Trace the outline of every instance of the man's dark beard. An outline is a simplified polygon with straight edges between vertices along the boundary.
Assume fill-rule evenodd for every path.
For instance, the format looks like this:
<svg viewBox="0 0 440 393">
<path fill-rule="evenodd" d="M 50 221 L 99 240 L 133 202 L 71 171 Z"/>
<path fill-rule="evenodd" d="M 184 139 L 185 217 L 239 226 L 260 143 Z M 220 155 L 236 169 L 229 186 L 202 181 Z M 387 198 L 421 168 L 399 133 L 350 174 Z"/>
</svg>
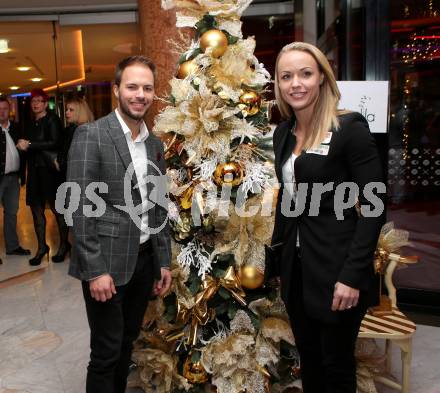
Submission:
<svg viewBox="0 0 440 393">
<path fill-rule="evenodd" d="M 130 111 L 128 107 L 124 101 L 120 100 L 119 102 L 121 111 L 128 117 L 136 121 L 138 121 L 142 120 L 145 115 L 147 111 L 147 110 L 145 111 L 143 115 L 136 115 L 131 112 Z"/>
</svg>

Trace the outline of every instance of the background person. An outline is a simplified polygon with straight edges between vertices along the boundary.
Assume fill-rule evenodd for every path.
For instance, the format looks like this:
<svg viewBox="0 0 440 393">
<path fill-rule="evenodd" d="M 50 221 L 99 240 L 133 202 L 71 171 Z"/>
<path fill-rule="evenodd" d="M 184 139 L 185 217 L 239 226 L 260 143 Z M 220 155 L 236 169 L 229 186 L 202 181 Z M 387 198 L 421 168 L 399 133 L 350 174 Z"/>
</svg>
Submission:
<svg viewBox="0 0 440 393">
<path fill-rule="evenodd" d="M 6 255 L 29 255 L 30 251 L 21 247 L 18 238 L 16 228 L 19 204 L 20 182 L 24 185 L 25 175 L 23 161 L 16 147 L 19 137 L 19 133 L 17 125 L 9 120 L 10 104 L 6 97 L 0 96 L 0 124 L 1 128 L 0 139 L 0 201 L 3 206 L 4 222 L 4 226 L 3 230 L 6 250 Z"/>
<path fill-rule="evenodd" d="M 94 121 L 94 117 L 86 101 L 82 98 L 76 97 L 72 97 L 66 101 L 66 108 L 65 115 L 67 126 L 64 130 L 63 140 L 63 144 L 57 155 L 57 157 L 54 161 L 55 166 L 60 173 L 60 184 L 66 181 L 68 154 L 75 130 L 79 125 Z M 63 261 L 71 249 L 71 245 L 68 239 L 68 227 L 66 223 L 59 230 L 64 232 L 60 236 L 62 240 L 57 254 L 52 257 L 52 261 L 57 263 Z"/>
<path fill-rule="evenodd" d="M 81 280 L 91 334 L 91 349 L 86 386 L 87 393 L 121 393 L 125 392 L 133 344 L 138 335 L 151 292 L 161 296 L 170 288 L 171 276 L 168 268 L 171 256 L 170 238 L 167 220 L 167 209 L 156 204 L 140 215 L 140 227 L 132 220 L 128 212 L 118 209 L 114 205 L 125 201 L 124 180 L 127 169 L 133 164 L 135 172 L 132 181 L 140 187 L 131 187 L 131 195 L 134 205 L 148 206 L 148 185 L 145 180 L 147 176 L 164 176 L 166 172 L 162 141 L 148 131 L 143 118 L 154 99 L 155 66 L 150 60 L 142 56 L 133 56 L 123 60 L 116 66 L 114 92 L 118 102 L 117 109 L 106 117 L 79 127 L 75 132 L 69 154 L 67 180 L 79 184 L 82 192 L 78 208 L 73 214 L 73 246 L 69 274 Z M 107 184 L 108 191 L 100 194 L 105 209 L 102 216 L 94 217 L 84 213 L 84 206 L 90 204 L 84 191 L 93 181 Z M 166 225 L 158 234 L 150 228 L 159 228 Z"/>
<path fill-rule="evenodd" d="M 62 126 L 59 117 L 55 114 L 47 110 L 49 97 L 42 89 L 33 89 L 31 93 L 31 108 L 33 115 L 33 119 L 26 131 L 25 138 L 18 141 L 17 148 L 27 152 L 27 164 L 26 203 L 31 209 L 38 245 L 38 249 L 35 256 L 29 260 L 30 265 L 39 265 L 44 255 L 49 253 L 49 248 L 46 242 L 46 226 L 45 207 L 47 202 L 55 216 L 60 235 L 60 250 L 64 248 L 67 241 L 67 228 L 63 216 L 57 213 L 54 207 L 57 189 L 60 183 L 53 161 L 55 156 L 62 144 Z"/>
<path fill-rule="evenodd" d="M 70 148 L 75 130 L 80 125 L 94 121 L 94 117 L 85 98 L 73 97 L 66 100 L 66 106 L 65 117 L 67 125 L 64 131 L 63 145 L 57 156 L 56 163 L 62 175 L 62 182 L 64 182 L 66 177 L 67 169 L 68 152 Z"/>
<path fill-rule="evenodd" d="M 296 42 L 283 47 L 276 61 L 275 92 L 278 106 L 285 120 L 274 131 L 275 170 L 281 186 L 278 198 L 272 245 L 282 243 L 280 266 L 281 294 L 287 308 L 301 361 L 301 374 L 304 393 L 356 393 L 356 366 L 354 354 L 355 343 L 360 325 L 368 306 L 378 302 L 373 263 L 373 256 L 384 217 L 383 213 L 376 217 L 357 216 L 355 207 L 345 210 L 343 220 L 338 220 L 335 213 L 335 187 L 344 182 L 354 182 L 360 187 L 359 200 L 362 206 L 372 206 L 362 192 L 368 182 L 383 182 L 380 158 L 366 120 L 358 113 L 338 112 L 337 107 L 340 95 L 334 76 L 328 61 L 320 50 L 309 44 Z M 297 185 L 303 183 L 309 186 L 303 214 L 296 218 L 283 215 L 282 199 L 295 201 Z M 319 212 L 316 216 L 308 215 L 313 184 L 326 184 L 334 182 L 332 189 L 321 194 Z"/>
</svg>

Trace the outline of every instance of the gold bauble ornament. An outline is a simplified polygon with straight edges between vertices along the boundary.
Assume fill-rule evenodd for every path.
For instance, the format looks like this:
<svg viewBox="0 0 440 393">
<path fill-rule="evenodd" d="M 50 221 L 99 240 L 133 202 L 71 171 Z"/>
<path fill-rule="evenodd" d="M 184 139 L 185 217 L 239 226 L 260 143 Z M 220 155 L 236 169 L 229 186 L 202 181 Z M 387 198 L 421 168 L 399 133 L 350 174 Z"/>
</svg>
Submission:
<svg viewBox="0 0 440 393">
<path fill-rule="evenodd" d="M 239 272 L 239 276 L 242 287 L 249 289 L 255 289 L 260 288 L 264 281 L 264 273 L 259 270 L 253 265 L 245 265 L 240 268 Z"/>
<path fill-rule="evenodd" d="M 200 41 L 200 46 L 203 51 L 206 51 L 207 48 L 213 48 L 211 55 L 216 58 L 222 56 L 225 52 L 228 46 L 228 39 L 226 35 L 222 31 L 215 29 L 211 29 L 202 34 Z"/>
<path fill-rule="evenodd" d="M 182 79 L 186 78 L 187 77 L 192 74 L 196 74 L 199 68 L 197 64 L 193 60 L 189 60 L 180 64 L 177 73 L 177 78 Z"/>
<path fill-rule="evenodd" d="M 239 100 L 240 100 L 241 105 L 239 106 L 242 110 L 248 116 L 252 116 L 259 112 L 261 105 L 261 98 L 256 92 L 252 91 L 246 91 L 241 95 Z"/>
<path fill-rule="evenodd" d="M 184 363 L 183 372 L 183 376 L 192 384 L 202 384 L 208 381 L 208 375 L 206 371 L 200 361 L 194 362 L 193 363 L 191 354 L 190 353 Z"/>
<path fill-rule="evenodd" d="M 242 181 L 244 176 L 244 172 L 240 164 L 236 162 L 226 162 L 228 163 L 218 164 L 215 171 L 213 175 L 214 181 L 219 187 L 225 184 L 231 186 L 238 186 Z"/>
</svg>

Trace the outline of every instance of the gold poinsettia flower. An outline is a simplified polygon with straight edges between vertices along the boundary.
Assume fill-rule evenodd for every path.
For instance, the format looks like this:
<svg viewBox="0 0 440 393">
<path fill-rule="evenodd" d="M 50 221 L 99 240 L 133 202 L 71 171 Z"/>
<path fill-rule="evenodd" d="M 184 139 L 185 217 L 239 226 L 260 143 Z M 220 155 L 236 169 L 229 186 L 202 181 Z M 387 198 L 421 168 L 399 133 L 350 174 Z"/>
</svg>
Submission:
<svg viewBox="0 0 440 393">
<path fill-rule="evenodd" d="M 230 107 L 216 94 L 209 89 L 205 80 L 201 78 L 198 90 L 195 89 L 190 83 L 173 81 L 172 86 L 172 93 L 175 98 L 175 106 L 168 106 L 157 116 L 154 128 L 154 132 L 159 136 L 172 131 L 185 137 L 184 146 L 195 163 L 199 162 L 202 156 L 207 156 L 212 152 L 220 156 L 224 156 L 229 150 L 229 143 L 231 136 L 231 118 L 240 111 L 238 107 Z"/>
<path fill-rule="evenodd" d="M 234 89 L 240 89 L 243 83 L 250 84 L 254 72 L 250 66 L 253 62 L 254 55 L 253 54 L 255 47 L 255 41 L 251 38 L 237 42 L 235 45 L 229 45 L 226 51 L 222 57 L 217 59 L 213 58 L 209 73 L 213 80 L 215 80 L 220 84 L 224 84 Z"/>
<path fill-rule="evenodd" d="M 176 13 L 177 19 L 176 27 L 192 27 L 207 14 L 215 16 L 219 29 L 228 31 L 232 35 L 242 37 L 240 18 L 244 10 L 248 7 L 252 0 L 224 0 L 220 2 L 212 0 L 162 0 L 162 8 L 169 9 L 176 7 L 180 10 Z"/>
<path fill-rule="evenodd" d="M 270 75 L 258 61 L 254 55 L 255 46 L 256 44 L 254 39 L 250 37 L 244 40 L 239 40 L 235 45 L 229 45 L 223 56 L 219 58 L 209 58 L 210 66 L 208 73 L 212 79 L 216 81 L 216 88 L 226 91 L 233 101 L 237 102 L 239 97 L 242 92 L 241 89 L 242 85 L 253 86 L 264 85 L 270 81 Z M 200 54 L 199 58 L 208 57 L 208 55 Z M 235 96 L 229 92 L 236 92 Z"/>
<path fill-rule="evenodd" d="M 171 391 L 173 387 L 176 388 L 188 390 L 191 386 L 186 379 L 179 374 L 177 366 L 177 356 L 170 355 L 158 349 L 146 348 L 140 348 L 133 351 L 133 358 L 140 370 L 133 382 L 134 386 L 139 386 L 146 392 L 165 393 Z"/>
<path fill-rule="evenodd" d="M 219 233 L 214 253 L 210 256 L 213 257 L 218 254 L 225 254 L 230 253 L 234 255 L 236 266 L 241 266 L 245 264 L 252 264 L 264 272 L 264 246 L 271 238 L 273 226 L 273 217 L 262 216 L 261 212 L 262 200 L 262 195 L 258 195 L 247 200 L 242 210 L 237 213 L 235 205 L 230 205 L 228 217 L 217 217 L 214 224 Z"/>
</svg>

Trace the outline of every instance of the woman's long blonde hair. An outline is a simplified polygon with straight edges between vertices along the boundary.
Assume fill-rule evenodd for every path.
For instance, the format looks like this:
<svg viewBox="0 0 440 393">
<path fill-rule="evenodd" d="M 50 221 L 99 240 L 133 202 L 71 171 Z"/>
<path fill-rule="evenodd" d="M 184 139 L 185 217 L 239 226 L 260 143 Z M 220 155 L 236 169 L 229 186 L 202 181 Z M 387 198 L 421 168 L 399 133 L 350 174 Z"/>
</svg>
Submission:
<svg viewBox="0 0 440 393">
<path fill-rule="evenodd" d="M 279 88 L 278 77 L 278 64 L 282 55 L 288 52 L 296 50 L 309 53 L 317 62 L 319 70 L 324 76 L 320 89 L 319 95 L 315 105 L 310 132 L 304 144 L 304 149 L 306 150 L 312 147 L 316 147 L 326 137 L 326 133 L 333 128 L 339 129 L 338 112 L 337 107 L 341 96 L 331 67 L 325 55 L 316 47 L 310 44 L 303 42 L 294 42 L 283 47 L 277 57 L 275 69 L 275 95 L 278 107 L 283 118 L 290 119 L 294 114 L 293 110 L 283 99 Z"/>
<path fill-rule="evenodd" d="M 68 104 L 69 104 L 74 106 L 75 110 L 75 116 L 74 123 L 79 125 L 90 122 L 94 121 L 94 116 L 84 98 L 74 97 L 66 100 L 66 108 Z"/>
</svg>

